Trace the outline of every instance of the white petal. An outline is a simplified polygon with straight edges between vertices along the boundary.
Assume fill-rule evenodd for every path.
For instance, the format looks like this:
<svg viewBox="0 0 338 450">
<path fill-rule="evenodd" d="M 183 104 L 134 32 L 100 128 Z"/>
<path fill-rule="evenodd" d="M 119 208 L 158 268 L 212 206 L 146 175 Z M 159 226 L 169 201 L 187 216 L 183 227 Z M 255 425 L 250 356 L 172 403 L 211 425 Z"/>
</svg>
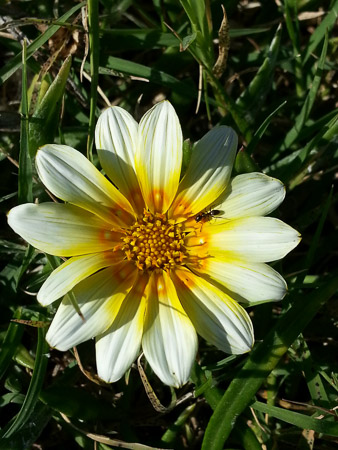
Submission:
<svg viewBox="0 0 338 450">
<path fill-rule="evenodd" d="M 144 207 L 144 203 L 136 175 L 134 164 L 136 150 L 138 145 L 138 124 L 128 112 L 118 106 L 114 106 L 105 110 L 100 116 L 97 123 L 95 133 L 95 142 L 101 166 L 108 176 L 130 202 L 136 211 L 142 213 Z"/>
<path fill-rule="evenodd" d="M 180 176 L 182 160 L 182 132 L 178 118 L 174 109 L 167 100 L 156 105 L 145 114 L 142 118 L 139 125 L 139 148 L 136 154 L 136 171 L 140 184 L 144 199 L 151 212 L 165 213 L 169 207 L 177 191 Z"/>
<path fill-rule="evenodd" d="M 131 288 L 134 282 L 136 274 L 135 265 L 128 263 L 121 263 L 109 268 L 104 269 L 81 282 L 74 288 L 73 292 L 85 320 L 82 319 L 71 303 L 67 294 L 60 305 L 47 333 L 46 339 L 50 346 L 62 351 L 66 350 L 98 335 L 103 333 L 111 324 L 118 312 L 121 304 L 123 300 Z"/>
<path fill-rule="evenodd" d="M 231 259 L 236 259 L 253 262 L 268 262 L 278 260 L 282 258 L 293 249 L 297 246 L 301 238 L 298 232 L 283 222 L 277 219 L 269 217 L 251 217 L 246 218 L 231 220 L 222 224 L 205 223 L 201 232 L 198 236 L 187 239 L 187 244 L 195 247 L 193 252 L 198 253 L 198 245 L 207 249 L 210 255 L 215 255 L 220 254 Z"/>
<path fill-rule="evenodd" d="M 197 349 L 197 338 L 196 333 L 192 324 L 182 307 L 178 299 L 175 288 L 168 274 L 162 271 L 157 273 L 153 271 L 147 290 L 147 307 L 142 345 L 145 356 L 155 373 L 165 384 L 177 387 L 179 387 L 186 383 L 188 380 Z"/>
<path fill-rule="evenodd" d="M 227 294 L 238 301 L 248 303 L 252 303 L 281 300 L 287 292 L 287 286 L 285 281 L 281 275 L 268 265 L 260 263 L 252 263 L 224 258 L 220 258 L 218 254 L 218 257 L 202 258 L 198 267 L 187 264 L 192 270 L 207 280 L 212 280 L 213 284 L 220 284 Z"/>
<path fill-rule="evenodd" d="M 96 357 L 98 374 L 100 378 L 109 383 L 119 380 L 129 368 L 136 358 L 140 351 L 144 320 L 145 304 L 144 290 L 148 281 L 148 275 L 143 275 L 137 279 L 133 288 L 122 303 L 120 310 L 110 328 L 102 335 L 98 336 L 96 344 Z"/>
<path fill-rule="evenodd" d="M 103 252 L 71 258 L 54 270 L 41 287 L 37 296 L 37 300 L 44 306 L 48 305 L 63 296 L 73 288 L 77 284 L 84 279 L 101 269 L 123 260 L 124 255 L 119 252 L 107 251 L 109 252 Z"/>
<path fill-rule="evenodd" d="M 8 215 L 8 222 L 14 231 L 36 248 L 47 253 L 59 256 L 73 256 L 112 249 L 116 244 L 121 242 L 121 234 L 111 231 L 111 225 L 101 220 L 96 216 L 82 209 L 72 205 L 52 203 L 45 203 L 41 204 L 26 204 L 20 205 L 12 209 Z"/>
<path fill-rule="evenodd" d="M 215 202 L 225 189 L 229 180 L 236 153 L 238 140 L 235 131 L 226 126 L 220 126 L 215 128 L 210 131 L 194 146 L 191 159 L 186 173 L 179 186 L 178 193 L 169 212 L 169 216 L 177 220 L 199 213 Z"/>
<path fill-rule="evenodd" d="M 254 341 L 252 324 L 249 316 L 243 308 L 219 289 L 202 278 L 195 275 L 187 269 L 181 269 L 176 271 L 172 276 L 179 298 L 184 308 L 194 325 L 197 331 L 201 336 L 221 350 L 228 353 L 235 354 L 241 354 L 251 350 Z"/>
<path fill-rule="evenodd" d="M 63 145 L 45 145 L 38 150 L 36 157 L 36 166 L 40 179 L 53 194 L 65 201 L 81 207 L 118 226 L 122 226 L 133 223 L 133 211 L 131 206 L 125 198 L 95 167 L 84 155 L 70 147 Z"/>
<path fill-rule="evenodd" d="M 278 180 L 261 173 L 249 173 L 240 175 L 232 179 L 224 194 L 217 200 L 217 209 L 222 212 L 217 216 L 230 219 L 253 216 L 264 216 L 275 210 L 282 202 L 285 196 L 285 186 Z"/>
</svg>

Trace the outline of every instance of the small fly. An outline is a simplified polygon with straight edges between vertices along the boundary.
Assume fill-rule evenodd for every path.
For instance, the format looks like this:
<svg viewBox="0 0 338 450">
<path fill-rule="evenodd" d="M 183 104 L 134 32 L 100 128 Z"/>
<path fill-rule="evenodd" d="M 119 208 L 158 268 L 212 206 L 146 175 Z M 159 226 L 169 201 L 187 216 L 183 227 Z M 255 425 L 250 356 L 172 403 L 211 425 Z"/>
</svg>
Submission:
<svg viewBox="0 0 338 450">
<path fill-rule="evenodd" d="M 222 212 L 219 210 L 214 209 L 207 212 L 202 212 L 197 215 L 196 214 L 195 220 L 196 222 L 200 222 L 204 223 L 209 221 L 213 218 L 217 216 Z"/>
<path fill-rule="evenodd" d="M 213 209 L 212 210 L 200 213 L 195 216 L 195 220 L 197 223 L 201 223 L 201 226 L 200 231 L 202 231 L 203 224 L 210 221 L 214 218 L 217 218 L 218 215 L 222 213 L 222 211 L 221 210 Z"/>
</svg>

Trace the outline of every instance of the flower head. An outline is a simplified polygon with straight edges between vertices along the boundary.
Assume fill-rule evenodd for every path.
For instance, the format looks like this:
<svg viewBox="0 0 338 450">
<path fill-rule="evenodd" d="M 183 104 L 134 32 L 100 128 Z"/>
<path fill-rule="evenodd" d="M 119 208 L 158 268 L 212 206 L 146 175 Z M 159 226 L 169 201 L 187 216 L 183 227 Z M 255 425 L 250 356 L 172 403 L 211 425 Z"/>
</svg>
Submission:
<svg viewBox="0 0 338 450">
<path fill-rule="evenodd" d="M 47 333 L 47 340 L 52 347 L 63 351 L 95 336 L 98 375 L 108 383 L 120 379 L 139 354 L 141 348 L 154 371 L 165 384 L 179 387 L 188 380 L 197 349 L 197 333 L 221 350 L 233 354 L 248 352 L 253 346 L 253 330 L 249 315 L 239 303 L 251 304 L 282 299 L 286 291 L 286 282 L 278 273 L 265 263 L 282 258 L 298 244 L 300 237 L 296 231 L 278 219 L 265 217 L 283 201 L 285 193 L 282 183 L 261 173 L 244 174 L 229 180 L 237 148 L 237 136 L 231 128 L 224 126 L 212 129 L 194 146 L 190 163 L 184 176 L 180 182 L 182 159 L 182 133 L 178 118 L 171 104 L 166 101 L 156 105 L 144 115 L 139 124 L 121 107 L 108 108 L 100 117 L 96 129 L 96 146 L 102 168 L 113 184 L 80 153 L 65 145 L 46 145 L 38 150 L 36 164 L 39 177 L 48 189 L 65 203 L 24 204 L 11 209 L 8 219 L 10 226 L 28 242 L 45 253 L 69 258 L 49 276 L 38 293 L 38 300 L 44 306 L 64 297 Z M 72 291 L 86 321 L 76 313 L 68 294 Z"/>
</svg>

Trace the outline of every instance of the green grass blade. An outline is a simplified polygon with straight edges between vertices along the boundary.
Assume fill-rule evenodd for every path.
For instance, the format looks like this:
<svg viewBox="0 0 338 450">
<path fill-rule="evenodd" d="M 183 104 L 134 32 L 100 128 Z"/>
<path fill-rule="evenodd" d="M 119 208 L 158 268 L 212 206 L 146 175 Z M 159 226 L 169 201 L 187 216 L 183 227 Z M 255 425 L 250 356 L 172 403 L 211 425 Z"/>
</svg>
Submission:
<svg viewBox="0 0 338 450">
<path fill-rule="evenodd" d="M 257 345 L 250 355 L 246 363 L 233 380 L 218 405 L 207 427 L 202 448 L 204 450 L 220 450 L 228 437 L 239 415 L 250 403 L 253 397 L 265 379 L 275 367 L 295 339 L 310 322 L 324 303 L 334 295 L 338 288 L 338 277 L 333 277 L 318 289 L 306 296 L 301 295 L 295 298 L 291 308 L 279 319 L 277 323 L 270 331 L 262 343 Z"/>
<path fill-rule="evenodd" d="M 245 118 L 243 113 L 241 109 L 227 92 L 223 88 L 219 80 L 214 77 L 212 81 L 212 86 L 214 90 L 215 97 L 218 105 L 221 109 L 226 110 L 231 114 L 232 118 L 243 136 L 245 136 L 246 141 L 250 142 L 252 138 L 252 130 L 249 121 Z M 211 72 L 208 76 L 212 77 Z M 211 103 L 210 98 L 208 103 Z"/>
<path fill-rule="evenodd" d="M 254 410 L 259 411 L 281 420 L 288 423 L 296 426 L 302 429 L 310 430 L 330 436 L 338 437 L 338 423 L 328 421 L 324 419 L 319 419 L 311 417 L 292 411 L 273 406 L 268 405 L 261 402 L 256 401 L 250 405 Z"/>
<path fill-rule="evenodd" d="M 109 401 L 104 401 L 85 391 L 78 387 L 64 385 L 56 386 L 55 385 L 41 391 L 40 396 L 41 401 L 55 410 L 64 413 L 69 417 L 84 420 L 97 420 L 101 419 L 108 420 L 117 420 L 122 417 L 115 409 L 110 407 Z"/>
<path fill-rule="evenodd" d="M 246 149 L 247 153 L 249 154 L 253 153 L 253 152 L 257 145 L 260 140 L 264 134 L 270 123 L 273 117 L 286 105 L 287 101 L 283 101 L 271 114 L 270 113 L 260 126 L 255 133 L 253 137 L 249 143 Z"/>
<path fill-rule="evenodd" d="M 241 110 L 247 121 L 253 123 L 256 115 L 259 111 L 259 107 L 267 96 L 272 82 L 272 78 L 277 60 L 278 53 L 279 53 L 282 31 L 282 27 L 279 26 L 269 48 L 268 54 L 256 75 L 245 90 L 238 99 L 236 103 Z"/>
<path fill-rule="evenodd" d="M 197 397 L 203 395 L 212 409 L 215 410 L 218 404 L 221 400 L 224 393 L 221 389 L 214 385 L 215 381 L 210 374 L 208 379 L 206 375 L 208 372 L 203 370 L 197 363 L 195 363 L 192 370 L 191 377 L 195 385 L 194 397 Z M 249 428 L 244 418 L 240 417 L 233 432 L 235 436 L 240 442 L 244 450 L 260 450 L 261 446 L 251 428 Z M 232 358 L 231 355 L 228 359 Z"/>
<path fill-rule="evenodd" d="M 27 54 L 26 41 L 24 41 L 22 55 L 22 87 L 21 110 L 20 150 L 19 159 L 18 184 L 18 203 L 21 204 L 29 202 L 33 202 L 33 193 L 32 189 L 33 185 L 32 172 L 32 163 L 29 150 L 29 110 L 27 90 Z M 17 287 L 21 277 L 34 257 L 35 252 L 32 246 L 28 245 L 22 261 L 21 267 L 16 278 L 16 287 Z"/>
<path fill-rule="evenodd" d="M 295 79 L 296 91 L 298 97 L 301 98 L 304 93 L 304 78 L 302 68 L 301 54 L 300 47 L 300 34 L 299 23 L 297 15 L 297 3 L 293 0 L 285 0 L 284 4 L 285 10 L 285 19 L 286 25 L 293 47 L 293 57 L 292 61 L 294 66 Z"/>
<path fill-rule="evenodd" d="M 322 147 L 326 148 L 326 147 L 337 134 L 338 130 L 338 115 L 332 118 L 329 114 L 328 117 L 326 122 L 319 120 L 321 124 L 319 131 L 302 149 L 296 150 L 290 154 L 282 158 L 264 169 L 264 172 L 272 175 L 283 180 L 284 183 L 289 183 L 289 189 L 292 190 L 300 182 L 304 180 L 304 171 L 308 171 L 308 166 L 312 158 L 319 156 L 317 150 L 316 155 L 312 156 L 311 155 L 312 150 Z"/>
<path fill-rule="evenodd" d="M 47 365 L 48 358 L 46 354 L 49 348 L 45 340 L 46 329 L 38 328 L 38 342 L 33 373 L 29 387 L 23 405 L 9 429 L 6 430 L 3 436 L 4 438 L 8 438 L 19 431 L 29 420 L 33 412 L 41 390 Z"/>
<path fill-rule="evenodd" d="M 313 136 L 314 132 L 318 132 L 319 131 L 329 123 L 329 121 L 333 119 L 338 116 L 338 108 L 334 108 L 315 120 L 309 119 L 306 123 L 304 127 L 299 136 L 299 139 L 305 140 L 308 138 Z"/>
<path fill-rule="evenodd" d="M 115 57 L 109 55 L 107 62 L 107 68 L 99 67 L 99 73 L 102 74 L 112 75 L 117 76 L 116 71 L 128 75 L 144 78 L 158 85 L 168 87 L 174 91 L 187 96 L 192 99 L 196 99 L 197 95 L 197 90 L 190 84 L 181 81 L 171 75 L 159 70 L 141 64 Z"/>
<path fill-rule="evenodd" d="M 0 354 L 0 379 L 3 377 L 17 349 L 17 347 L 21 340 L 22 335 L 24 330 L 23 326 L 18 324 L 14 322 L 10 322 L 3 342 Z M 22 315 L 22 309 L 18 308 L 13 315 L 13 319 L 20 319 Z"/>
<path fill-rule="evenodd" d="M 281 147 L 281 151 L 287 150 L 296 140 L 311 112 L 317 93 L 321 80 L 327 51 L 328 43 L 328 39 L 327 34 L 322 49 L 321 57 L 319 61 L 314 79 L 310 90 L 306 98 L 303 106 L 299 114 L 295 120 L 295 124 L 287 134 L 283 142 Z"/>
<path fill-rule="evenodd" d="M 293 167 L 294 170 L 290 171 L 289 175 L 293 175 L 288 186 L 290 190 L 294 189 L 297 185 L 303 182 L 304 178 L 309 171 L 309 167 L 314 159 L 318 160 L 321 155 L 325 152 L 330 151 L 329 146 L 331 142 L 333 147 L 335 145 L 334 140 L 338 135 L 338 115 L 324 125 L 318 134 L 302 149 L 298 152 L 297 158 L 294 162 Z M 318 150 L 314 156 L 311 156 L 310 153 L 313 148 L 318 148 Z"/>
<path fill-rule="evenodd" d="M 36 444 L 36 441 L 51 418 L 51 408 L 41 403 L 37 403 L 35 406 L 29 422 L 21 428 L 18 432 L 13 434 L 10 438 L 2 438 L 0 441 L 0 450 L 18 450 L 29 449 L 34 448 L 34 444 Z"/>
<path fill-rule="evenodd" d="M 249 36 L 255 34 L 265 33 L 271 30 L 267 27 L 258 27 L 256 28 L 230 28 L 229 31 L 229 36 L 235 38 L 246 36 Z"/>
<path fill-rule="evenodd" d="M 110 40 L 110 50 L 113 51 L 140 50 L 145 51 L 143 50 L 165 47 L 180 47 L 180 40 L 174 35 L 172 33 L 164 32 L 160 29 L 152 28 L 147 28 L 135 29 L 129 28 L 127 29 L 104 29 L 100 30 L 100 39 L 108 36 L 114 38 Z M 269 28 L 258 27 L 260 28 L 230 28 L 229 33 L 230 37 L 236 38 L 244 36 L 248 36 L 258 34 L 265 33 L 271 29 Z"/>
<path fill-rule="evenodd" d="M 19 165 L 18 180 L 18 203 L 20 204 L 34 201 L 33 200 L 32 187 L 32 165 L 29 150 L 29 111 L 27 95 L 27 67 L 26 63 L 27 53 L 26 41 L 24 39 L 22 55 L 22 88 L 21 111 L 21 120 L 20 143 Z"/>
<path fill-rule="evenodd" d="M 303 65 L 306 63 L 311 55 L 322 41 L 326 33 L 330 33 L 331 30 L 334 26 L 337 20 L 338 14 L 338 0 L 336 0 L 333 5 L 331 9 L 322 21 L 320 25 L 314 30 L 309 39 L 308 45 L 305 51 L 305 54 L 303 58 Z"/>
<path fill-rule="evenodd" d="M 304 375 L 313 404 L 325 408 L 330 409 L 334 407 L 334 406 L 330 401 L 319 373 L 315 366 L 314 361 L 309 348 L 302 334 L 298 338 L 295 342 L 295 345 L 290 353 L 291 358 L 295 361 L 300 364 L 301 369 Z"/>
<path fill-rule="evenodd" d="M 249 427 L 248 422 L 245 417 L 240 417 L 236 424 L 236 425 L 233 431 L 232 436 L 234 439 L 238 440 L 240 445 L 243 450 L 262 450 L 262 445 L 258 440 L 255 433 L 251 427 Z"/>
<path fill-rule="evenodd" d="M 322 369 L 319 373 L 332 388 L 337 392 L 338 392 L 338 384 L 333 381 Z"/>
<path fill-rule="evenodd" d="M 175 445 L 178 439 L 178 436 L 181 430 L 189 419 L 196 407 L 196 404 L 192 404 L 185 408 L 183 411 L 166 431 L 163 435 L 161 439 L 161 444 L 172 447 Z"/>
<path fill-rule="evenodd" d="M 24 255 L 22 259 L 21 265 L 18 269 L 18 272 L 16 278 L 16 288 L 18 287 L 20 279 L 26 271 L 28 267 L 32 262 L 35 258 L 36 254 L 34 247 L 29 244 L 28 245 Z"/>
<path fill-rule="evenodd" d="M 96 119 L 95 111 L 96 113 L 98 79 L 99 69 L 99 23 L 98 0 L 88 0 L 88 17 L 89 37 L 90 59 L 90 73 L 91 79 L 90 102 L 90 113 L 87 146 L 87 158 L 92 162 L 92 149 L 93 145 Z"/>
<path fill-rule="evenodd" d="M 163 47 L 179 47 L 180 43 L 177 37 L 172 34 L 167 32 L 165 33 L 159 29 L 147 28 L 141 29 L 106 29 L 100 30 L 100 35 L 104 36 L 107 35 L 118 39 L 111 39 L 111 50 L 144 50 L 148 48 L 153 49 Z"/>
<path fill-rule="evenodd" d="M 332 203 L 333 190 L 332 187 L 330 192 L 323 207 L 321 216 L 317 227 L 313 237 L 311 243 L 310 247 L 306 255 L 303 270 L 297 277 L 295 284 L 300 285 L 304 280 L 309 270 L 313 263 L 316 251 L 317 251 L 319 244 L 320 237 L 330 208 Z"/>
<path fill-rule="evenodd" d="M 27 48 L 27 60 L 43 45 L 58 31 L 61 26 L 61 23 L 64 22 L 77 11 L 82 7 L 85 6 L 85 1 L 76 5 L 72 8 L 66 13 L 60 17 L 58 21 L 59 25 L 53 25 L 49 27 L 46 31 L 33 41 Z M 13 73 L 21 67 L 22 63 L 22 52 L 20 52 L 7 63 L 0 71 L 0 85 L 4 83 Z"/>
<path fill-rule="evenodd" d="M 212 41 L 212 36 L 208 21 L 209 4 L 203 1 L 197 2 L 190 0 L 180 0 L 180 2 L 185 11 L 190 21 L 192 30 L 196 37 L 192 46 L 194 48 L 194 52 L 198 59 L 206 69 L 211 70 L 214 63 L 214 55 Z"/>
<path fill-rule="evenodd" d="M 65 61 L 57 75 L 33 113 L 29 126 L 29 144 L 31 157 L 34 157 L 39 147 L 45 144 L 53 142 L 58 126 L 62 100 L 72 61 L 71 56 L 69 56 Z"/>
</svg>

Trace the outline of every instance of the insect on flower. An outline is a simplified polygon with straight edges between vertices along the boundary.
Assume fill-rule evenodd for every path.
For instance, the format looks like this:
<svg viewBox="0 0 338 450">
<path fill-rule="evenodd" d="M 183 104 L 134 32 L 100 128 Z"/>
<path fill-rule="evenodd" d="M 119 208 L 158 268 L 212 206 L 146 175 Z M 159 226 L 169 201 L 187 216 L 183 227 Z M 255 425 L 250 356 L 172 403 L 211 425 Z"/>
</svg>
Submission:
<svg viewBox="0 0 338 450">
<path fill-rule="evenodd" d="M 211 210 L 206 212 L 202 212 L 196 215 L 195 217 L 195 221 L 199 223 L 200 222 L 204 223 L 211 220 L 211 219 L 217 217 L 221 212 L 222 211 L 214 209 L 216 210 Z"/>
<path fill-rule="evenodd" d="M 214 218 L 218 218 L 215 216 L 218 216 L 223 211 L 215 209 L 212 209 L 208 211 L 201 212 L 195 216 L 195 220 L 196 222 L 201 224 L 200 233 L 202 230 L 203 224 L 207 222 L 209 222 Z"/>
</svg>

